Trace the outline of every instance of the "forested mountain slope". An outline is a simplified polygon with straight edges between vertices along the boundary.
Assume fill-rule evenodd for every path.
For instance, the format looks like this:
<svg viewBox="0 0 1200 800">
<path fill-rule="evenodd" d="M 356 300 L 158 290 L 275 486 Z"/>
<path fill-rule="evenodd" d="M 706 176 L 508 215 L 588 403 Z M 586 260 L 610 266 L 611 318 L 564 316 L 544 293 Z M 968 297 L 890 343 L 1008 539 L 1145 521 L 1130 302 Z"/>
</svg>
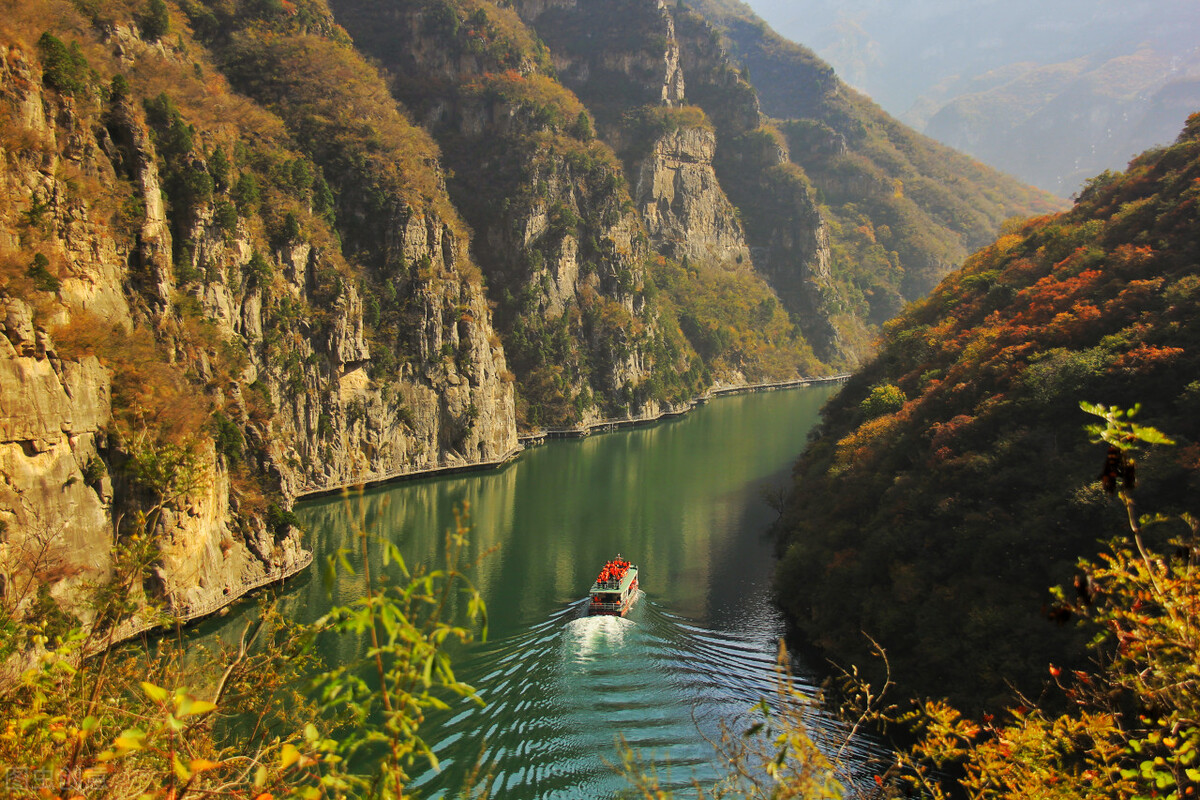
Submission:
<svg viewBox="0 0 1200 800">
<path fill-rule="evenodd" d="M 675 352 L 638 290 L 619 289 L 604 273 L 611 271 L 628 285 L 663 288 L 703 368 L 715 376 L 778 373 L 791 361 L 812 364 L 803 347 L 828 366 L 852 365 L 868 352 L 875 327 L 929 288 L 970 250 L 991 238 L 1004 218 L 1050 210 L 1056 201 L 914 135 L 874 108 L 857 112 L 904 144 L 863 164 L 859 151 L 835 162 L 842 180 L 814 184 L 801 165 L 825 162 L 790 153 L 830 147 L 845 156 L 844 132 L 812 131 L 817 120 L 839 116 L 846 92 L 826 68 L 755 79 L 730 54 L 712 19 L 677 5 L 648 0 L 512 4 L 513 12 L 485 1 L 404 0 L 384 5 L 338 0 L 332 8 L 358 44 L 388 68 L 396 95 L 434 133 L 454 171 L 450 192 L 478 234 L 476 256 L 485 269 L 508 352 L 522 386 L 547 385 L 538 353 L 555 352 L 543 312 L 549 308 L 574 349 L 560 360 L 572 365 L 556 380 L 568 387 L 558 400 L 587 416 L 589 396 L 609 414 L 622 405 L 620 385 L 634 387 L 634 407 L 652 396 L 665 401 L 680 391 L 667 369 L 603 378 L 605 358 L 597 352 L 588 313 L 575 320 L 582 283 L 627 309 L 647 336 L 632 352 Z M 766 337 L 777 343 L 736 342 L 755 315 L 729 316 L 729 291 L 750 296 L 749 305 L 765 316 L 774 294 L 803 334 L 801 352 L 781 358 L 780 332 Z M 815 96 L 796 131 L 782 130 L 759 112 L 759 96 Z M 588 264 L 605 261 L 609 226 L 627 230 L 629 221 L 616 212 L 626 191 L 629 205 L 621 212 L 641 221 L 648 240 L 615 236 L 620 263 L 589 276 Z M 863 203 L 839 221 L 819 196 L 841 192 L 834 204 Z M 893 174 L 877 165 L 894 162 L 897 149 L 906 151 L 906 168 Z M 912 194 L 930 202 L 904 200 L 900 181 L 909 180 Z M 546 282 L 545 298 L 529 287 Z"/>
<path fill-rule="evenodd" d="M 496 462 L 516 451 L 518 430 L 658 414 L 712 387 L 821 374 L 860 362 L 880 324 L 955 259 L 958 245 L 924 247 L 919 240 L 950 228 L 898 224 L 875 198 L 899 196 L 899 186 L 846 145 L 852 169 L 836 209 L 790 153 L 814 146 L 808 131 L 839 150 L 844 133 L 823 133 L 839 92 L 809 74 L 791 82 L 796 92 L 832 100 L 782 132 L 760 114 L 758 93 L 704 16 L 653 0 L 497 4 L 483 0 L 225 0 L 9 1 L 1 23 L 0 288 L 5 310 L 2 499 L 4 587 L 21 583 L 22 608 L 38 590 L 105 580 L 116 545 L 145 527 L 161 559 L 145 590 L 177 611 L 205 607 L 305 561 L 287 510 L 296 497 L 425 470 Z M 1004 217 L 1041 208 L 1045 199 L 1020 186 L 978 183 L 917 143 L 929 179 L 903 178 L 964 210 L 954 229 L 982 241 Z M 35 550 L 56 566 L 26 569 Z M 862 202 L 852 221 L 845 210 L 854 196 Z"/>
<path fill-rule="evenodd" d="M 801 168 L 815 189 L 822 213 L 832 230 L 834 270 L 849 277 L 855 301 L 865 308 L 870 319 L 881 322 L 896 315 L 905 302 L 921 298 L 969 253 L 990 241 L 1005 218 L 1061 210 L 1066 204 L 912 130 L 846 85 L 827 64 L 802 45 L 784 39 L 739 0 L 692 0 L 689 4 L 713 24 L 732 58 L 743 67 L 759 93 L 763 111 L 786 138 L 790 161 Z"/>
<path fill-rule="evenodd" d="M 1076 560 L 1097 553 L 1100 542 L 1128 530 L 1123 508 L 1105 494 L 1099 481 L 1106 449 L 1088 441 L 1080 400 L 1127 408 L 1143 404 L 1139 418 L 1176 437 L 1177 447 L 1155 450 L 1138 466 L 1140 504 L 1157 512 L 1193 511 L 1200 485 L 1200 229 L 1200 115 L 1193 115 L 1176 144 L 1135 158 L 1124 174 L 1106 173 L 1090 181 L 1071 211 L 1015 225 L 888 326 L 879 353 L 828 406 L 819 439 L 801 456 L 781 529 L 781 544 L 786 550 L 776 578 L 782 606 L 802 635 L 838 661 L 868 663 L 868 633 L 887 650 L 895 676 L 907 688 L 940 695 L 953 691 L 974 704 L 1005 690 L 1005 680 L 1034 691 L 1050 660 L 1065 664 L 1082 655 L 1072 629 L 1046 620 L 1057 614 L 1046 588 L 1071 583 Z M 1174 531 L 1151 527 L 1146 535 L 1160 552 Z"/>
<path fill-rule="evenodd" d="M 49 594 L 70 607 L 80 591 L 103 584 L 130 541 L 153 542 L 144 595 L 178 614 L 228 601 L 256 581 L 300 566 L 299 534 L 286 511 L 296 496 L 419 469 L 499 459 L 516 447 L 513 390 L 461 220 L 448 199 L 435 143 L 399 111 L 377 71 L 358 55 L 321 5 L 222 4 L 219 8 L 133 3 L 8 3 L 1 28 L 0 101 L 4 106 L 0 145 L 0 289 L 5 307 L 2 493 L 0 497 L 0 591 L 5 613 L 46 612 Z M 220 57 L 193 38 L 193 29 L 221 42 Z M 255 99 L 232 89 L 230 77 Z"/>
</svg>

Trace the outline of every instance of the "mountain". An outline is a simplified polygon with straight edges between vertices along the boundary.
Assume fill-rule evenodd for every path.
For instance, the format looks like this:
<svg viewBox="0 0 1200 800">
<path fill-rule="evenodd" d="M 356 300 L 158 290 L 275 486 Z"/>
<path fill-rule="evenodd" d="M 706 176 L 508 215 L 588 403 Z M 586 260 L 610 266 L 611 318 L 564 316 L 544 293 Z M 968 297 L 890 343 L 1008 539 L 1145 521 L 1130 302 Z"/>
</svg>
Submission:
<svg viewBox="0 0 1200 800">
<path fill-rule="evenodd" d="M 734 0 L 693 0 L 692 6 L 713 24 L 732 58 L 752 77 L 765 112 L 785 138 L 790 162 L 812 183 L 823 215 L 830 227 L 835 272 L 848 275 L 845 297 L 854 313 L 879 324 L 891 318 L 909 301 L 921 298 L 950 270 L 958 266 L 969 253 L 989 242 L 1006 218 L 1060 210 L 1063 204 L 905 127 L 841 81 L 830 67 L 807 49 L 779 36 L 745 5 Z M 1024 210 L 1014 215 L 1014 201 Z"/>
<path fill-rule="evenodd" d="M 1121 169 L 1136 152 L 1172 141 L 1180 119 L 1200 106 L 1200 53 L 1194 33 L 1200 23 L 1200 11 L 1187 0 L 1121 2 L 1073 0 L 1058 3 L 975 1 L 952 3 L 817 0 L 802 7 L 776 0 L 756 0 L 753 6 L 785 36 L 809 45 L 833 64 L 841 76 L 918 130 L 1035 185 L 1065 197 L 1078 190 L 1085 178 L 1108 168 Z"/>
<path fill-rule="evenodd" d="M 788 96 L 765 72 L 758 90 L 729 52 L 735 41 L 721 18 L 649 0 L 496 4 L 482 0 L 232 0 L 119 0 L 107 3 L 10 3 L 2 25 L 0 287 L 4 305 L 0 561 L 11 611 L 71 603 L 105 579 L 131 542 L 152 541 L 144 594 L 180 615 L 213 608 L 261 581 L 302 568 L 308 559 L 288 509 L 300 497 L 432 470 L 498 463 L 518 451 L 517 431 L 659 415 L 719 385 L 823 374 L 861 362 L 879 325 L 1012 216 L 1053 207 L 1054 201 L 916 136 L 848 91 L 821 65 L 762 29 L 741 43 L 773 42 L 806 109 L 772 122 L 760 110 L 762 98 Z"/>
<path fill-rule="evenodd" d="M 934 109 L 922 129 L 928 135 L 992 164 L 1030 183 L 1064 196 L 1077 191 L 1087 177 L 1106 168 L 1121 168 L 1135 152 L 1170 141 L 1177 120 L 1200 107 L 1200 47 L 1182 56 L 1143 44 L 1135 50 L 1112 57 L 1099 55 L 1050 64 L 1015 64 L 954 85 L 958 93 Z"/>
<path fill-rule="evenodd" d="M 878 353 L 825 409 L 820 435 L 795 466 L 795 481 L 780 530 L 785 553 L 777 572 L 777 589 L 787 615 L 804 638 L 838 661 L 868 664 L 871 636 L 886 650 L 895 680 L 920 694 L 952 694 L 972 705 L 1006 694 L 1006 682 L 1035 693 L 1049 662 L 1068 665 L 1082 657 L 1076 632 L 1045 619 L 1058 616 L 1047 587 L 1071 582 L 1078 558 L 1092 558 L 1102 542 L 1129 530 L 1124 509 L 1104 492 L 1100 480 L 1106 449 L 1090 441 L 1080 401 L 1127 409 L 1141 405 L 1139 418 L 1176 438 L 1176 447 L 1152 449 L 1138 466 L 1140 505 L 1156 512 L 1196 511 L 1200 398 L 1200 233 L 1196 213 L 1200 175 L 1200 115 L 1193 115 L 1175 144 L 1139 155 L 1124 174 L 1106 172 L 1088 182 L 1071 211 L 1014 225 L 888 326 Z M 1161 551 L 1178 531 L 1148 526 L 1148 541 Z"/>
</svg>

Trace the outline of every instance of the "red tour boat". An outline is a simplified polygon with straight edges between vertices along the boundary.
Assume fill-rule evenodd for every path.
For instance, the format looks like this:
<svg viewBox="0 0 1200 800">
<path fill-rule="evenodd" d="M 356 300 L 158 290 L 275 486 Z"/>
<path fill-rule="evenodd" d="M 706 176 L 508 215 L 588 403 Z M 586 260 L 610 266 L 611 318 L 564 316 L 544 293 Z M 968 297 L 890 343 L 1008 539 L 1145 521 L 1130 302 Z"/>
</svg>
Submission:
<svg viewBox="0 0 1200 800">
<path fill-rule="evenodd" d="M 614 615 L 625 616 L 636 599 L 639 590 L 638 567 L 625 560 L 618 554 L 616 559 L 608 562 L 600 572 L 590 591 L 590 600 L 589 613 L 593 615 Z"/>
</svg>

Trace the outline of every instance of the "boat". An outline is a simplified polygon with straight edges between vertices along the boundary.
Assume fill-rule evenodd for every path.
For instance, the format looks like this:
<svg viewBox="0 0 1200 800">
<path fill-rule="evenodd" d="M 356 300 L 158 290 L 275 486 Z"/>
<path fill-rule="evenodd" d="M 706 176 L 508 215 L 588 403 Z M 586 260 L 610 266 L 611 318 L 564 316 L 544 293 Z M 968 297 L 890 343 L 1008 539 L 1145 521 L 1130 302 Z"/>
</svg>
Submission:
<svg viewBox="0 0 1200 800">
<path fill-rule="evenodd" d="M 639 587 L 639 572 L 637 566 L 624 559 L 618 554 L 614 560 L 608 562 L 601 570 L 590 591 L 589 614 L 594 615 L 606 615 L 625 616 L 637 598 Z"/>
</svg>

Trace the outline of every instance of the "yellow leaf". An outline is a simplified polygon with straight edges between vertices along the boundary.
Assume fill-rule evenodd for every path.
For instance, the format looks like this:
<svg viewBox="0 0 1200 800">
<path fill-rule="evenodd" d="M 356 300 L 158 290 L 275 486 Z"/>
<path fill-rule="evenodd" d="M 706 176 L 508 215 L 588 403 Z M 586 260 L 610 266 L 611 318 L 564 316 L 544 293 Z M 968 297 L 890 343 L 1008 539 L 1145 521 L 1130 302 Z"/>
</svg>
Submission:
<svg viewBox="0 0 1200 800">
<path fill-rule="evenodd" d="M 177 713 L 181 717 L 196 715 L 211 712 L 217 708 L 216 704 L 209 701 L 201 700 L 197 700 L 189 696 L 180 699 Z"/>
<path fill-rule="evenodd" d="M 114 741 L 114 745 L 120 755 L 125 752 L 139 750 L 143 748 L 143 744 L 146 734 L 140 730 L 136 729 L 130 729 L 125 731 Z"/>
<path fill-rule="evenodd" d="M 280 753 L 280 764 L 282 769 L 286 769 L 300 759 L 301 755 L 297 748 L 293 745 L 289 743 L 284 745 Z"/>
<path fill-rule="evenodd" d="M 166 690 L 146 681 L 142 681 L 140 685 L 152 701 L 159 703 L 165 701 L 169 694 Z"/>
<path fill-rule="evenodd" d="M 191 772 L 182 764 L 177 755 L 172 754 L 173 768 L 175 773 L 179 780 L 185 783 L 191 778 Z"/>
</svg>

